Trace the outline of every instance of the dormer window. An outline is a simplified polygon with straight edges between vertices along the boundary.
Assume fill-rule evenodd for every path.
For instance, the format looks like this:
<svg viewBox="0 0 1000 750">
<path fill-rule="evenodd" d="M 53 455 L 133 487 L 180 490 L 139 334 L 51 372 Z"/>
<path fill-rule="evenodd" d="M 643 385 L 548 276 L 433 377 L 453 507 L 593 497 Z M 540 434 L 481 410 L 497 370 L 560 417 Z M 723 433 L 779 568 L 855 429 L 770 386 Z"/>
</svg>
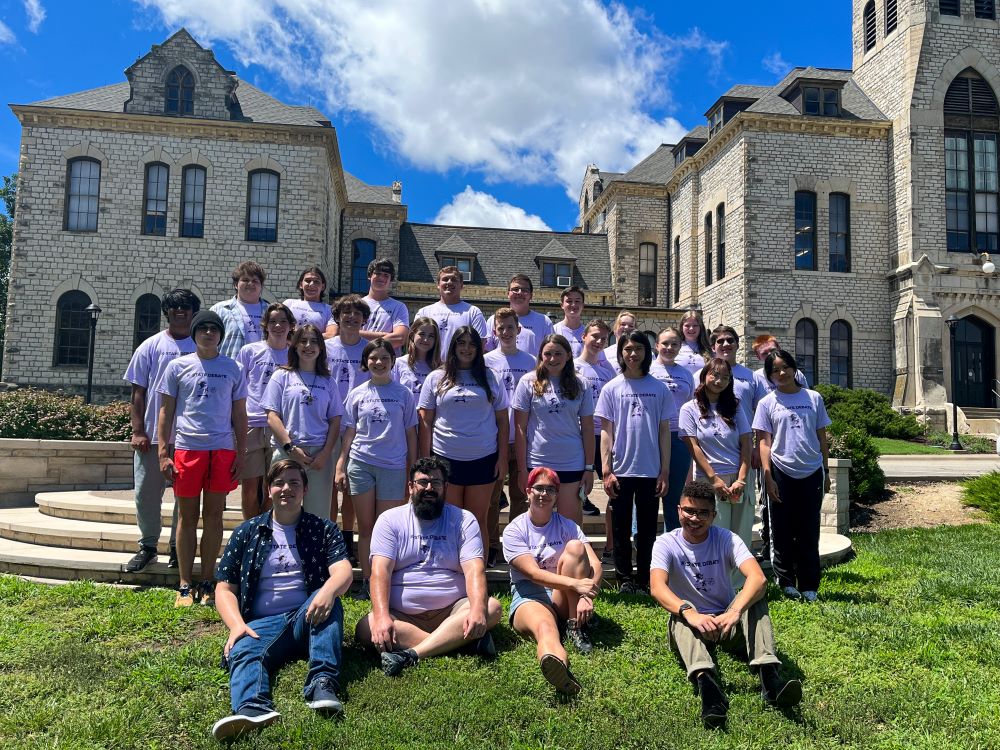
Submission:
<svg viewBox="0 0 1000 750">
<path fill-rule="evenodd" d="M 723 127 L 723 107 L 719 105 L 709 116 L 708 120 L 710 137 L 716 134 Z"/>
<path fill-rule="evenodd" d="M 804 86 L 802 90 L 802 114 L 832 117 L 839 117 L 841 113 L 840 98 L 840 89 L 831 87 L 809 86 Z"/>
<path fill-rule="evenodd" d="M 164 111 L 168 114 L 193 115 L 193 106 L 194 78 L 190 71 L 184 66 L 178 66 L 171 71 L 166 80 L 165 95 L 165 104 Z"/>
<path fill-rule="evenodd" d="M 683 148 L 681 148 L 674 153 L 675 167 L 679 167 L 685 159 L 685 152 Z"/>
</svg>

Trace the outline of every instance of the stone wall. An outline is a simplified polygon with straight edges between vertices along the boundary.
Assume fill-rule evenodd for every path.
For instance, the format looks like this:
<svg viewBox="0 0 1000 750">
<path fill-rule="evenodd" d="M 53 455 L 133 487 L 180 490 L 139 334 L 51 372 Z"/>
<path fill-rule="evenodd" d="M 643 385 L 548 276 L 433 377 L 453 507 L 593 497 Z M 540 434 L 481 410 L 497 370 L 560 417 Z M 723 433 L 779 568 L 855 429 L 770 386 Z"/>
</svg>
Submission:
<svg viewBox="0 0 1000 750">
<path fill-rule="evenodd" d="M 127 442 L 108 442 L 5 439 L 0 439 L 0 507 L 31 506 L 37 492 L 100 489 L 126 489 L 133 486 L 133 451 Z"/>
<path fill-rule="evenodd" d="M 829 462 L 830 466 L 831 490 L 823 496 L 821 508 L 821 532 L 846 535 L 850 529 L 850 515 L 849 474 L 852 464 L 851 459 L 839 459 L 831 458 Z"/>
</svg>

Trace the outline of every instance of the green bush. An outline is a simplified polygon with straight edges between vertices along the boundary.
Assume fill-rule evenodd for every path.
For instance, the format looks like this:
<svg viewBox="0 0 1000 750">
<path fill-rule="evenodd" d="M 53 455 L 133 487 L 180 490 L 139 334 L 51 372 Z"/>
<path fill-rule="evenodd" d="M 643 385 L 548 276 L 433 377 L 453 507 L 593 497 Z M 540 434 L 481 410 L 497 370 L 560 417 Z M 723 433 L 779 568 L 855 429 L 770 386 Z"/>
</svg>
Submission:
<svg viewBox="0 0 1000 750">
<path fill-rule="evenodd" d="M 960 435 L 959 439 L 963 449 L 969 453 L 976 454 L 992 454 L 996 452 L 996 441 L 992 438 L 979 435 Z M 952 434 L 947 432 L 933 432 L 928 434 L 926 439 L 929 444 L 944 447 L 950 447 L 952 440 Z"/>
<path fill-rule="evenodd" d="M 887 397 L 877 392 L 867 389 L 845 389 L 837 386 L 823 384 L 815 386 L 815 390 L 822 395 L 830 418 L 835 424 L 842 426 L 836 431 L 841 432 L 848 427 L 860 428 L 870 436 L 911 440 L 923 435 L 924 429 L 913 415 L 904 415 L 892 409 L 891 404 Z"/>
<path fill-rule="evenodd" d="M 982 509 L 993 523 L 1000 523 L 1000 471 L 994 471 L 977 477 L 967 479 L 962 482 L 963 490 L 963 504 Z"/>
<path fill-rule="evenodd" d="M 877 445 L 867 433 L 855 427 L 837 429 L 831 436 L 830 451 L 832 458 L 849 458 L 852 462 L 849 481 L 851 501 L 870 504 L 886 498 L 886 482 L 884 473 L 878 462 L 879 452 Z"/>
<path fill-rule="evenodd" d="M 80 397 L 68 396 L 32 389 L 18 389 L 0 394 L 0 438 L 109 441 L 121 441 L 130 439 L 129 403 L 117 401 L 107 405 L 86 405 Z"/>
</svg>

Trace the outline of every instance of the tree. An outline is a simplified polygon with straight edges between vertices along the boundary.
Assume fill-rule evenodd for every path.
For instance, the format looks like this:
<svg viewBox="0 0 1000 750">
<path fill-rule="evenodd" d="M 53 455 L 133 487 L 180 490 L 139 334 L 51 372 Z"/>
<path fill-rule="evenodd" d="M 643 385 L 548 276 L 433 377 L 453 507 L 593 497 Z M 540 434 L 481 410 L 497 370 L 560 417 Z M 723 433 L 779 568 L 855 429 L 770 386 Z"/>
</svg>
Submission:
<svg viewBox="0 0 1000 750">
<path fill-rule="evenodd" d="M 4 344 L 8 289 L 12 249 L 13 229 L 13 222 L 16 199 L 17 173 L 3 177 L 3 184 L 0 188 L 0 197 L 3 201 L 4 213 L 0 213 L 0 352 L 2 352 Z M 0 360 L 0 368 L 2 368 L 2 360 Z"/>
</svg>

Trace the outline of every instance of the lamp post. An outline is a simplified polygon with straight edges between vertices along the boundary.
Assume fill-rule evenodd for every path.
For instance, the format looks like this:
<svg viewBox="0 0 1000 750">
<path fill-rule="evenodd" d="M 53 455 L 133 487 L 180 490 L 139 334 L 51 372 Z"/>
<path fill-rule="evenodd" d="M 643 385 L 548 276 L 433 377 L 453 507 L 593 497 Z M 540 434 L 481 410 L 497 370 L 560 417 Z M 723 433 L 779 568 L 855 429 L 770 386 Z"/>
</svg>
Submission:
<svg viewBox="0 0 1000 750">
<path fill-rule="evenodd" d="M 88 351 L 87 385 L 85 403 L 90 404 L 92 400 L 93 368 L 94 360 L 95 344 L 97 321 L 102 311 L 100 307 L 92 303 L 85 308 L 85 312 L 89 313 L 90 321 L 90 331 Z"/>
<path fill-rule="evenodd" d="M 953 429 L 952 440 L 949 450 L 956 451 L 964 450 L 959 440 L 958 434 L 957 411 L 957 395 L 956 390 L 957 380 L 956 376 L 957 370 L 956 329 L 960 319 L 953 314 L 949 316 L 946 322 L 949 328 L 949 334 L 951 357 L 952 362 L 951 371 L 952 422 Z"/>
</svg>

